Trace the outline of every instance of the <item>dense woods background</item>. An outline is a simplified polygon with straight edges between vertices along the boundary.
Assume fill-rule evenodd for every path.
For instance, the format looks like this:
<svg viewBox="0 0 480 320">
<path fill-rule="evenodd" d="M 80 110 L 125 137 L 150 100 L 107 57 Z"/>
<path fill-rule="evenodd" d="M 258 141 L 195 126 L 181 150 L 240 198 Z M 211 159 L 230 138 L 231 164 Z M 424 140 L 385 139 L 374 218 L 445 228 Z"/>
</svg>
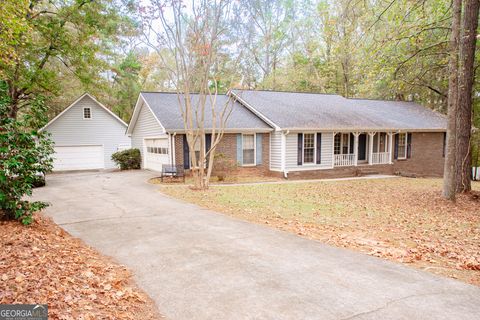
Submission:
<svg viewBox="0 0 480 320">
<path fill-rule="evenodd" d="M 240 0 L 232 2 L 226 19 L 223 24 L 217 66 L 221 66 L 217 81 L 223 91 L 232 86 L 256 89 L 335 93 L 345 96 L 378 99 L 413 100 L 445 114 L 447 106 L 449 42 L 451 27 L 452 5 L 450 0 L 340 0 L 336 1 L 288 0 L 265 1 L 257 0 Z M 92 93 L 128 122 L 139 90 L 172 90 L 169 80 L 157 54 L 151 49 L 152 35 L 149 29 L 161 26 L 145 22 L 156 14 L 149 11 L 150 1 L 104 0 L 53 0 L 49 1 L 21 0 L 3 0 L 0 12 L 0 76 L 11 79 L 10 88 L 18 88 L 19 108 L 32 92 L 41 93 L 49 98 L 49 117 L 57 114 L 84 91 Z M 479 81 L 474 82 L 474 125 L 480 128 Z M 472 143 L 474 164 L 479 162 L 478 149 L 480 139 L 477 132 Z M 476 55 L 474 73 L 478 76 L 479 54 Z"/>
</svg>

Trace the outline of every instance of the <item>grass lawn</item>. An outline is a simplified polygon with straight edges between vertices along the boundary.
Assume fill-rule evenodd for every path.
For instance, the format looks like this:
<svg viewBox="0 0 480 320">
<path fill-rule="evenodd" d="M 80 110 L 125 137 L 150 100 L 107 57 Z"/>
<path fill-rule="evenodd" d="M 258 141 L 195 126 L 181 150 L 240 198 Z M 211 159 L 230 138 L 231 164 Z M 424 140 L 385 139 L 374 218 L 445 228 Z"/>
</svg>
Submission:
<svg viewBox="0 0 480 320">
<path fill-rule="evenodd" d="M 422 179 L 396 178 L 389 179 L 336 181 L 212 187 L 206 192 L 193 191 L 184 186 L 162 186 L 161 191 L 172 196 L 249 221 L 268 225 L 337 246 L 361 251 L 376 256 L 410 265 L 431 272 L 459 279 L 480 286 L 480 182 L 473 183 L 474 193 L 467 195 L 461 195 L 454 204 L 441 198 L 442 179 Z"/>
<path fill-rule="evenodd" d="M 51 220 L 40 215 L 36 215 L 34 223 L 26 228 L 17 222 L 0 222 L 0 304 L 48 304 L 48 319 L 156 319 L 163 318 L 157 311 L 153 302 L 131 281 L 131 275 L 125 267 L 117 264 L 68 234 Z"/>
</svg>

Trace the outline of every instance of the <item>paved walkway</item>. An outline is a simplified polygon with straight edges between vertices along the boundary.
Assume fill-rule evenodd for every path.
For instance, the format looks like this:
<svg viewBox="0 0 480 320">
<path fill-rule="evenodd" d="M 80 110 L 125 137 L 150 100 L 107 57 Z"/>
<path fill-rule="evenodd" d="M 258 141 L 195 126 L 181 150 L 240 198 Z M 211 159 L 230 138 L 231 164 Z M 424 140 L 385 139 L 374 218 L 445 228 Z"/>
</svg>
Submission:
<svg viewBox="0 0 480 320">
<path fill-rule="evenodd" d="M 480 319 L 480 288 L 412 269 L 355 252 L 336 248 L 263 226 L 248 223 L 164 196 L 157 191 L 157 187 L 144 182 L 152 175 L 144 171 L 50 175 L 47 179 L 48 186 L 35 190 L 35 198 L 51 201 L 52 205 L 46 212 L 67 231 L 127 266 L 134 272 L 137 283 L 153 298 L 161 312 L 171 319 L 427 319 Z"/>
</svg>

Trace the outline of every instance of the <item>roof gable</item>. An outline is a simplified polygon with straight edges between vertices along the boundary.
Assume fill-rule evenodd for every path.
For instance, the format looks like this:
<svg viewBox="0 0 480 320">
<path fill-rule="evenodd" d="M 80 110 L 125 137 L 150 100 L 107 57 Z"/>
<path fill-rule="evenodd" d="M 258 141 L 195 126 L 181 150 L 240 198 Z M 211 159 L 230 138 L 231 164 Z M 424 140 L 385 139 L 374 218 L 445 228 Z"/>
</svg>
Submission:
<svg viewBox="0 0 480 320">
<path fill-rule="evenodd" d="M 141 92 L 139 99 L 142 99 L 165 129 L 167 131 L 180 131 L 184 130 L 184 124 L 179 105 L 177 93 L 157 92 Z M 234 101 L 232 111 L 226 123 L 226 130 L 265 130 L 270 131 L 271 127 L 265 122 L 239 102 Z M 216 108 L 217 112 L 223 111 L 223 106 L 229 101 L 230 97 L 219 93 L 216 97 Z M 206 131 L 212 127 L 212 115 L 210 111 L 210 106 L 208 98 L 207 101 L 205 119 L 205 125 Z M 192 103 L 197 103 L 199 96 L 198 94 L 191 94 L 192 99 Z M 137 114 L 132 115 L 132 121 L 136 121 Z M 126 132 L 133 130 L 133 126 Z M 218 129 L 219 125 L 217 122 L 216 126 Z M 183 99 L 182 94 L 179 99 Z"/>
<path fill-rule="evenodd" d="M 81 101 L 86 98 L 91 100 L 92 101 L 100 108 L 105 111 L 110 116 L 114 119 L 119 122 L 124 126 L 127 127 L 128 125 L 120 118 L 110 110 L 107 108 L 97 100 L 91 95 L 89 93 L 85 93 L 77 99 L 65 109 L 55 117 L 51 120 L 43 127 L 39 130 L 42 131 L 44 130 L 68 112 L 74 107 Z"/>
<path fill-rule="evenodd" d="M 143 108 L 147 108 L 149 113 L 151 114 L 160 127 L 163 133 L 167 132 L 166 131 L 165 127 L 163 125 L 160 121 L 156 114 L 154 113 L 142 94 L 142 92 L 140 92 L 139 96 L 135 105 L 133 113 L 128 125 L 127 132 L 127 134 L 132 134 L 134 130 L 140 116 L 140 114 Z"/>
</svg>

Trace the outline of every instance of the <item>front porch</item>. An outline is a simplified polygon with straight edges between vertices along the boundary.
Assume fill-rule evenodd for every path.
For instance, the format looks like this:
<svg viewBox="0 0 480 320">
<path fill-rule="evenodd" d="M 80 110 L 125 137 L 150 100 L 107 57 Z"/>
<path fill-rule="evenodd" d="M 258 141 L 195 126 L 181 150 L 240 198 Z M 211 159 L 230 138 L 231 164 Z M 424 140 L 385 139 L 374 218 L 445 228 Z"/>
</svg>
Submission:
<svg viewBox="0 0 480 320">
<path fill-rule="evenodd" d="M 334 167 L 343 167 L 365 165 L 373 165 L 392 164 L 393 138 L 393 132 L 336 132 L 334 135 L 334 141 L 333 164 Z"/>
</svg>

